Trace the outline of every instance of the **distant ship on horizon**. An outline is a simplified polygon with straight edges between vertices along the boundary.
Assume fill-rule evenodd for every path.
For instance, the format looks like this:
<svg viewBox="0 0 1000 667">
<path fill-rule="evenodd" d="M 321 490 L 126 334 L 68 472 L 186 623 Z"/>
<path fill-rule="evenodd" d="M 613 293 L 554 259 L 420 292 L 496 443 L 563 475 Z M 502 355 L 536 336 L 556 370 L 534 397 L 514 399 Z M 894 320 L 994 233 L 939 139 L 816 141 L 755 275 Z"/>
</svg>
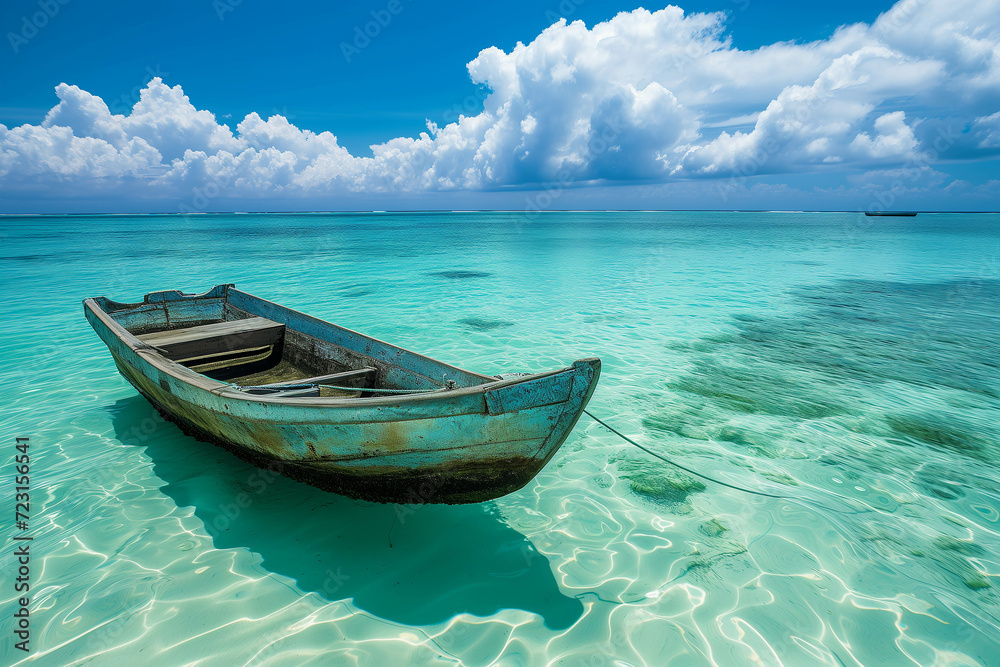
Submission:
<svg viewBox="0 0 1000 667">
<path fill-rule="evenodd" d="M 865 214 L 867 216 L 893 216 L 912 217 L 917 215 L 917 212 L 911 211 L 866 211 Z"/>
</svg>

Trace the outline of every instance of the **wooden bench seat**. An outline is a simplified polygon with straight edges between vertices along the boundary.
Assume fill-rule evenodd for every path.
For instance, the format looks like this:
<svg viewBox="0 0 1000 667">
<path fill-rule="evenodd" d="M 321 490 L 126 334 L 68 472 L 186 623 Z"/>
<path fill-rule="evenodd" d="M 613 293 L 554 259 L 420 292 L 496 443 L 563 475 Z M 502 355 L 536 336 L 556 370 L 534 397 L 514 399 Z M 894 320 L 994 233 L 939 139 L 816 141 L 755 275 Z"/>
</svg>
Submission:
<svg viewBox="0 0 1000 667">
<path fill-rule="evenodd" d="M 261 317 L 251 318 L 152 333 L 136 336 L 139 340 L 162 351 L 170 359 L 178 361 L 229 353 L 241 350 L 270 346 L 280 341 L 284 333 L 285 325 Z"/>
</svg>

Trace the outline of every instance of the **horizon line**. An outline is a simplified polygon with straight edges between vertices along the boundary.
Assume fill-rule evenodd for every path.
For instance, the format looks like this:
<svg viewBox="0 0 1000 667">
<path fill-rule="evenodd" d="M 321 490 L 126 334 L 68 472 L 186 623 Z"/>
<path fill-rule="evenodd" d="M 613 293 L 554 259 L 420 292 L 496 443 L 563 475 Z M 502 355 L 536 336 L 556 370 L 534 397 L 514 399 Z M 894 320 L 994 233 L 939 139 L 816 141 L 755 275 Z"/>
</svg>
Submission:
<svg viewBox="0 0 1000 667">
<path fill-rule="evenodd" d="M 318 215 L 363 214 L 385 215 L 423 213 L 510 213 L 534 215 L 548 213 L 694 213 L 698 212 L 735 213 L 877 213 L 891 217 L 895 213 L 940 214 L 954 213 L 987 214 L 1000 213 L 998 210 L 933 210 L 877 211 L 867 209 L 814 209 L 810 210 L 790 209 L 552 209 L 543 211 L 520 209 L 407 209 L 381 210 L 352 209 L 344 210 L 247 211 L 164 212 L 78 212 L 44 213 L 35 212 L 21 213 L 0 213 L 0 218 L 23 217 L 152 216 L 167 216 L 184 217 L 208 215 Z"/>
</svg>

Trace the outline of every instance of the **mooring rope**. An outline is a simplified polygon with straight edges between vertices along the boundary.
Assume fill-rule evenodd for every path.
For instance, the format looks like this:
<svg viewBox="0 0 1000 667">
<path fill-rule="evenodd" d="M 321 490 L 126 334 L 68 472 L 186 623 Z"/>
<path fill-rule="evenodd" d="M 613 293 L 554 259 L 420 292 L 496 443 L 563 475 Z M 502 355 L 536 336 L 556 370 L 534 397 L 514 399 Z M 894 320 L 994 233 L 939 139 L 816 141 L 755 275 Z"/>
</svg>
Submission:
<svg viewBox="0 0 1000 667">
<path fill-rule="evenodd" d="M 736 490 L 756 495 L 779 499 L 786 499 L 786 496 L 771 494 L 744 488 L 727 483 L 697 472 L 679 464 L 647 448 L 621 433 L 605 422 L 587 410 L 583 412 L 613 433 L 617 435 L 629 443 L 654 457 L 659 459 L 684 471 L 711 482 Z"/>
<path fill-rule="evenodd" d="M 855 514 L 872 511 L 871 507 L 861 510 L 847 511 L 829 507 L 810 499 L 798 498 L 752 490 L 725 482 L 700 473 L 675 462 L 640 444 L 617 430 L 587 410 L 583 412 L 613 433 L 632 445 L 654 457 L 663 461 L 690 474 L 722 486 L 750 494 L 805 504 L 810 504 L 832 512 L 843 514 Z M 851 500 L 837 494 L 831 494 L 846 502 Z"/>
<path fill-rule="evenodd" d="M 431 389 L 385 389 L 358 387 L 345 387 L 323 384 L 315 385 L 315 386 L 332 389 L 346 391 L 357 391 L 374 393 L 395 394 L 406 394 L 425 393 L 441 391 L 449 388 L 443 387 Z"/>
<path fill-rule="evenodd" d="M 345 391 L 359 391 L 369 393 L 398 394 L 404 394 L 427 393 L 449 389 L 449 387 L 443 387 L 431 389 L 391 389 L 339 386 L 313 383 L 280 385 L 281 384 L 248 386 L 243 386 L 233 383 L 226 383 L 226 386 L 242 391 L 247 390 L 272 390 L 276 392 L 300 390 L 319 387 Z"/>
</svg>

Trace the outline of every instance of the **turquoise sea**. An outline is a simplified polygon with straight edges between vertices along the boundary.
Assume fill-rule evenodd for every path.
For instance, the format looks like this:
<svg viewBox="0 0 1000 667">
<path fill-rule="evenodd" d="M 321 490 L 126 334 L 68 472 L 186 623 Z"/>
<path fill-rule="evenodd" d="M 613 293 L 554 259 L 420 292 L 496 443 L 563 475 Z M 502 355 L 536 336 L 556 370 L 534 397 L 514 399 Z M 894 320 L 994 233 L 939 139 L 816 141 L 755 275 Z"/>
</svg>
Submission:
<svg viewBox="0 0 1000 667">
<path fill-rule="evenodd" d="M 1000 665 L 1000 214 L 921 214 L 915 218 L 869 218 L 857 213 L 557 213 L 231 214 L 184 216 L 2 217 L 0 326 L 3 520 L 0 663 L 51 665 L 791 665 Z M 585 416 L 549 465 L 523 490 L 484 505 L 395 507 L 351 500 L 259 471 L 165 422 L 118 374 L 107 351 L 83 317 L 81 300 L 102 295 L 126 302 L 163 288 L 199 292 L 228 281 L 251 293 L 469 369 L 491 374 L 555 369 L 584 356 L 600 356 L 605 367 L 589 409 L 638 443 L 696 472 L 777 498 L 755 495 L 692 476 L 636 449 Z M 14 460 L 17 436 L 31 438 L 30 655 L 14 648 L 15 575 Z"/>
</svg>

